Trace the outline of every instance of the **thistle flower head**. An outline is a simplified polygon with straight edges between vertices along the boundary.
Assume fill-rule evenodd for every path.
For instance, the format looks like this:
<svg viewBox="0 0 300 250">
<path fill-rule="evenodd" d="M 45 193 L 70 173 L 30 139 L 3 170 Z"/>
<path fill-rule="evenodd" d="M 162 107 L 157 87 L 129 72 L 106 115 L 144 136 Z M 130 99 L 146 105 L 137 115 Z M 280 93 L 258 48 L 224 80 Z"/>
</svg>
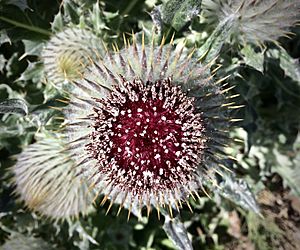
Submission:
<svg viewBox="0 0 300 250">
<path fill-rule="evenodd" d="M 54 35 L 46 45 L 42 53 L 42 58 L 44 61 L 45 69 L 45 73 L 48 80 L 56 85 L 65 81 L 71 81 L 80 78 L 84 72 L 85 68 L 89 64 L 91 59 L 94 59 L 102 54 L 103 49 L 101 40 L 88 30 L 73 28 L 69 28 Z"/>
<path fill-rule="evenodd" d="M 182 185 L 187 186 L 192 185 L 197 165 L 201 160 L 205 143 L 203 119 L 199 113 L 195 113 L 194 100 L 183 93 L 179 86 L 172 86 L 172 80 L 170 78 L 144 83 L 139 79 L 129 82 L 123 79 L 123 88 L 115 87 L 105 99 L 95 99 L 98 106 L 94 106 L 94 113 L 91 118 L 93 130 L 90 135 L 90 143 L 86 145 L 86 151 L 93 158 L 97 160 L 96 166 L 101 170 L 101 174 L 105 175 L 107 179 L 112 180 L 115 186 L 122 191 L 130 190 L 131 195 L 141 197 L 146 200 L 153 193 L 159 193 L 165 190 L 173 190 Z"/>
<path fill-rule="evenodd" d="M 24 201 L 28 208 L 38 212 L 43 215 L 55 219 L 61 219 L 79 215 L 79 213 L 87 213 L 91 203 L 92 197 L 85 184 L 82 184 L 79 179 L 75 177 L 76 173 L 73 167 L 74 163 L 66 152 L 64 146 L 56 136 L 48 136 L 29 146 L 18 156 L 18 161 L 13 167 L 13 171 L 15 175 L 14 180 L 16 187 L 16 193 L 22 201 Z"/>
<path fill-rule="evenodd" d="M 242 42 L 259 43 L 259 44 L 264 42 L 277 40 L 278 38 L 287 34 L 290 28 L 299 22 L 300 14 L 300 2 L 297 0 L 227 0 L 223 1 L 219 0 L 214 1 L 212 0 L 203 0 L 202 5 L 204 16 L 211 22 L 221 22 L 231 15 L 234 15 L 236 22 L 234 35 Z"/>
<path fill-rule="evenodd" d="M 114 202 L 121 204 L 119 208 L 125 207 L 139 211 L 145 206 L 150 210 L 152 205 L 158 209 L 165 204 L 169 204 L 170 212 L 173 207 L 179 208 L 181 201 L 187 201 L 188 196 L 202 187 L 201 177 L 207 176 L 206 171 L 216 169 L 221 160 L 222 151 L 219 147 L 227 140 L 227 136 L 223 129 L 227 127 L 228 117 L 227 110 L 223 93 L 228 90 L 221 90 L 219 85 L 212 82 L 207 66 L 202 65 L 190 55 L 183 53 L 183 48 L 175 50 L 171 45 L 159 46 L 137 45 L 134 40 L 133 44 L 113 54 L 108 53 L 103 60 L 94 61 L 84 79 L 72 82 L 76 86 L 71 94 L 69 105 L 64 110 L 66 118 L 66 134 L 70 144 L 69 148 L 78 167 L 98 194 L 104 194 L 102 205 L 107 199 L 111 199 L 110 208 Z"/>
</svg>

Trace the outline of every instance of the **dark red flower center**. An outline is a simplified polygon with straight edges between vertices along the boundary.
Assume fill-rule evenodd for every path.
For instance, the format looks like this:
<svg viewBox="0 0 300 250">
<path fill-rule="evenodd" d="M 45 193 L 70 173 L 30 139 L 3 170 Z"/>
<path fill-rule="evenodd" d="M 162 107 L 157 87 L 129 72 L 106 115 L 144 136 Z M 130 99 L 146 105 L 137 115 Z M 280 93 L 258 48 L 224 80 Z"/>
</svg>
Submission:
<svg viewBox="0 0 300 250">
<path fill-rule="evenodd" d="M 195 114 L 193 99 L 186 96 L 179 87 L 171 86 L 171 78 L 166 80 L 143 84 L 139 79 L 129 83 L 124 80 L 124 86 L 113 90 L 109 97 L 105 99 L 97 100 L 101 108 L 95 108 L 94 131 L 91 135 L 91 143 L 86 146 L 91 155 L 98 160 L 99 172 L 106 176 L 108 182 L 137 194 L 175 188 L 186 183 L 191 180 L 197 165 L 200 161 L 205 139 L 203 135 L 204 128 L 200 114 Z"/>
</svg>

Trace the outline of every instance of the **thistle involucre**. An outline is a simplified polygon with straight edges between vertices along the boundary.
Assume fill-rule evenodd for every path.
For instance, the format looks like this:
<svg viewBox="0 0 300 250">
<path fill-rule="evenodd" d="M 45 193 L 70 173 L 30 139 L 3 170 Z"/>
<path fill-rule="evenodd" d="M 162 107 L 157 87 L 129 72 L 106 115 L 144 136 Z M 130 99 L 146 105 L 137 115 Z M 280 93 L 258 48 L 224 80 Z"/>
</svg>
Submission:
<svg viewBox="0 0 300 250">
<path fill-rule="evenodd" d="M 153 46 L 138 45 L 134 41 L 132 45 L 126 44 L 126 48 L 113 54 L 108 53 L 103 60 L 94 61 L 84 79 L 73 82 L 75 87 L 70 95 L 69 105 L 64 109 L 66 120 L 66 134 L 69 141 L 69 149 L 78 167 L 96 192 L 104 196 L 101 204 L 110 199 L 110 209 L 113 203 L 120 203 L 120 210 L 124 206 L 129 209 L 129 215 L 131 210 L 140 211 L 146 205 L 149 214 L 152 205 L 158 209 L 165 204 L 169 205 L 170 211 L 174 208 L 179 208 L 182 201 L 187 201 L 190 194 L 195 193 L 201 188 L 203 178 L 209 179 L 207 172 L 216 171 L 222 163 L 224 157 L 222 146 L 228 142 L 227 132 L 229 119 L 227 112 L 232 103 L 227 102 L 223 94 L 229 89 L 223 89 L 217 84 L 212 82 L 208 67 L 202 65 L 190 55 L 183 53 L 183 48 L 175 50 L 169 45 L 157 47 Z"/>
<path fill-rule="evenodd" d="M 232 15 L 236 16 L 235 34 L 239 40 L 243 42 L 260 43 L 268 41 L 274 41 L 288 33 L 289 28 L 293 26 L 297 23 L 299 23 L 300 15 L 300 0 L 223 0 L 202 0 L 202 6 L 204 14 L 211 22 L 220 22 Z"/>
<path fill-rule="evenodd" d="M 92 195 L 87 189 L 86 185 L 81 183 L 79 179 L 75 177 L 76 173 L 73 162 L 65 151 L 64 145 L 60 142 L 60 138 L 52 136 L 48 136 L 33 144 L 27 148 L 18 156 L 18 160 L 15 166 L 13 166 L 13 171 L 15 175 L 14 180 L 16 187 L 16 193 L 25 203 L 27 207 L 45 216 L 55 219 L 77 216 L 81 213 L 85 214 L 90 207 L 92 200 Z"/>
<path fill-rule="evenodd" d="M 45 68 L 45 73 L 48 80 L 56 85 L 65 81 L 72 81 L 81 77 L 86 67 L 90 64 L 90 60 L 95 59 L 101 56 L 104 50 L 101 40 L 88 30 L 73 28 L 69 28 L 54 35 L 46 45 L 42 53 L 42 59 L 44 60 Z"/>
</svg>

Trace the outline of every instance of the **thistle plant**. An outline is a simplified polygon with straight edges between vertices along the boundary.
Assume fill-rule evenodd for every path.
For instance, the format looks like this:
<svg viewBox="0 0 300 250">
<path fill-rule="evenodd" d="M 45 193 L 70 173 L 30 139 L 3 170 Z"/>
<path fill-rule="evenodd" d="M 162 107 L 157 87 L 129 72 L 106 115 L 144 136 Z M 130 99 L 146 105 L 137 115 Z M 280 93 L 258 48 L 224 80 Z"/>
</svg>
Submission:
<svg viewBox="0 0 300 250">
<path fill-rule="evenodd" d="M 258 189 L 276 188 L 274 180 L 279 174 L 284 185 L 278 185 L 281 193 L 287 184 L 299 197 L 295 162 L 291 160 L 299 151 L 292 149 L 299 126 L 299 73 L 297 61 L 292 58 L 298 50 L 298 41 L 286 44 L 286 39 L 279 40 L 285 46 L 278 46 L 278 38 L 289 35 L 290 28 L 299 22 L 300 3 L 295 0 L 201 0 L 130 1 L 112 4 L 107 1 L 80 1 L 68 0 L 56 5 L 46 2 L 41 5 L 34 1 L 9 1 L 0 8 L 0 48 L 0 107 L 0 156 L 8 159 L 1 160 L 0 213 L 0 245 L 9 249 L 34 247 L 49 248 L 41 239 L 49 239 L 55 249 L 120 249 L 174 249 L 208 249 L 235 248 L 237 242 L 250 239 L 244 232 L 251 232 L 251 223 L 247 215 L 248 209 L 258 216 L 264 215 L 265 205 L 261 209 L 255 198 Z M 275 235 L 266 235 L 260 230 L 257 246 Z M 11 168 L 11 156 L 19 152 L 20 145 L 26 145 Z M 9 14 L 18 10 L 23 13 L 13 21 Z M 20 209 L 13 199 L 23 202 L 27 210 Z M 287 218 L 293 209 L 289 203 Z M 47 4 L 50 11 L 41 11 Z M 42 15 L 44 23 L 38 23 Z M 132 29 L 133 36 L 127 36 Z"/>
<path fill-rule="evenodd" d="M 233 36 L 239 41 L 243 43 L 252 43 L 259 44 L 270 41 L 276 41 L 279 37 L 289 35 L 289 28 L 299 23 L 300 11 L 300 2 L 296 0 L 227 0 L 223 1 L 219 0 L 214 1 L 212 0 L 203 0 L 202 2 L 203 14 L 207 19 L 209 23 L 216 23 L 221 22 L 232 15 L 235 20 L 233 31 Z"/>
<path fill-rule="evenodd" d="M 14 182 L 16 186 L 15 192 L 19 199 L 23 201 L 28 208 L 39 213 L 44 216 L 54 219 L 63 219 L 76 216 L 87 213 L 91 207 L 92 195 L 87 189 L 86 185 L 76 178 L 76 169 L 74 169 L 74 163 L 66 152 L 65 147 L 59 136 L 49 135 L 41 135 L 37 142 L 26 148 L 17 158 L 17 163 L 13 166 L 12 170 L 14 174 Z"/>
<path fill-rule="evenodd" d="M 93 62 L 83 80 L 73 81 L 74 88 L 70 93 L 68 106 L 62 110 L 66 117 L 65 132 L 71 154 L 78 168 L 88 181 L 97 194 L 104 196 L 101 205 L 110 200 L 109 210 L 114 203 L 120 204 L 118 214 L 123 206 L 131 210 L 140 212 L 145 206 L 149 215 L 152 206 L 159 212 L 161 207 L 167 205 L 171 215 L 173 208 L 180 209 L 184 200 L 189 207 L 188 196 L 198 196 L 199 189 L 203 188 L 203 179 L 210 180 L 212 173 L 225 166 L 222 161 L 227 158 L 222 148 L 229 143 L 228 130 L 230 119 L 229 110 L 238 107 L 224 95 L 230 88 L 223 87 L 219 82 L 214 82 L 209 72 L 209 65 L 203 65 L 189 54 L 183 51 L 183 47 L 174 50 L 173 45 L 153 45 L 137 44 L 134 36 L 132 44 L 125 42 L 125 48 L 114 53 L 108 52 L 105 58 Z"/>
<path fill-rule="evenodd" d="M 89 64 L 91 59 L 95 59 L 101 55 L 104 50 L 102 41 L 90 31 L 86 29 L 72 28 L 68 28 L 54 35 L 47 43 L 42 52 L 42 57 L 44 62 L 46 79 L 52 84 L 60 86 L 65 82 L 71 81 L 80 78 L 84 72 L 84 70 Z"/>
</svg>

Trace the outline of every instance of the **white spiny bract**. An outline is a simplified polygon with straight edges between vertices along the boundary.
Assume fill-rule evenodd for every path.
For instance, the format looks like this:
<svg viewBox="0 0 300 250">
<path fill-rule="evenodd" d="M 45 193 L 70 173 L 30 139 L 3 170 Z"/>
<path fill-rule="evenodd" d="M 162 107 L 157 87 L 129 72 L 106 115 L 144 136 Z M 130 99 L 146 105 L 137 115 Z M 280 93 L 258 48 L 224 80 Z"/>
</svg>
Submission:
<svg viewBox="0 0 300 250">
<path fill-rule="evenodd" d="M 208 20 L 208 22 L 221 22 L 231 15 L 235 16 L 236 23 L 235 25 L 234 36 L 242 43 L 247 42 L 259 44 L 269 41 L 276 41 L 279 37 L 287 35 L 290 28 L 299 23 L 300 17 L 300 0 L 202 0 L 202 7 L 204 15 Z"/>
<path fill-rule="evenodd" d="M 81 78 L 84 73 L 85 68 L 90 64 L 90 61 L 102 56 L 104 49 L 102 40 L 100 39 L 88 30 L 76 28 L 69 28 L 54 35 L 47 43 L 42 53 L 42 58 L 44 62 L 45 70 L 45 74 L 48 81 L 56 85 L 60 85 L 65 82 L 69 82 Z"/>
<path fill-rule="evenodd" d="M 70 159 L 70 155 L 66 151 L 59 137 L 47 135 L 47 136 L 39 140 L 35 143 L 27 147 L 17 158 L 17 163 L 13 166 L 14 180 L 16 187 L 15 194 L 23 201 L 28 208 L 52 219 L 63 219 L 76 216 L 80 214 L 86 214 L 91 207 L 92 195 L 88 190 L 85 184 L 82 184 L 76 175 L 76 169 L 74 169 L 74 162 Z"/>
<path fill-rule="evenodd" d="M 209 180 L 212 173 L 224 166 L 223 161 L 226 157 L 222 150 L 229 140 L 227 133 L 230 122 L 227 109 L 236 108 L 230 98 L 225 98 L 224 94 L 229 90 L 212 81 L 208 65 L 203 65 L 190 54 L 183 53 L 183 46 L 176 49 L 171 45 L 160 46 L 137 44 L 133 36 L 133 44 L 125 43 L 125 48 L 114 53 L 108 52 L 104 59 L 95 61 L 88 69 L 84 79 L 73 81 L 74 88 L 70 91 L 69 104 L 62 110 L 66 117 L 65 132 L 70 152 L 79 169 L 97 195 L 103 195 L 102 205 L 110 199 L 109 210 L 114 203 L 120 204 L 118 214 L 124 206 L 130 211 L 138 211 L 140 215 L 143 207 L 147 207 L 147 215 L 154 206 L 159 213 L 161 207 L 168 206 L 171 214 L 173 208 L 179 209 L 184 201 L 189 205 L 187 197 L 197 195 L 202 186 L 203 179 Z"/>
</svg>

